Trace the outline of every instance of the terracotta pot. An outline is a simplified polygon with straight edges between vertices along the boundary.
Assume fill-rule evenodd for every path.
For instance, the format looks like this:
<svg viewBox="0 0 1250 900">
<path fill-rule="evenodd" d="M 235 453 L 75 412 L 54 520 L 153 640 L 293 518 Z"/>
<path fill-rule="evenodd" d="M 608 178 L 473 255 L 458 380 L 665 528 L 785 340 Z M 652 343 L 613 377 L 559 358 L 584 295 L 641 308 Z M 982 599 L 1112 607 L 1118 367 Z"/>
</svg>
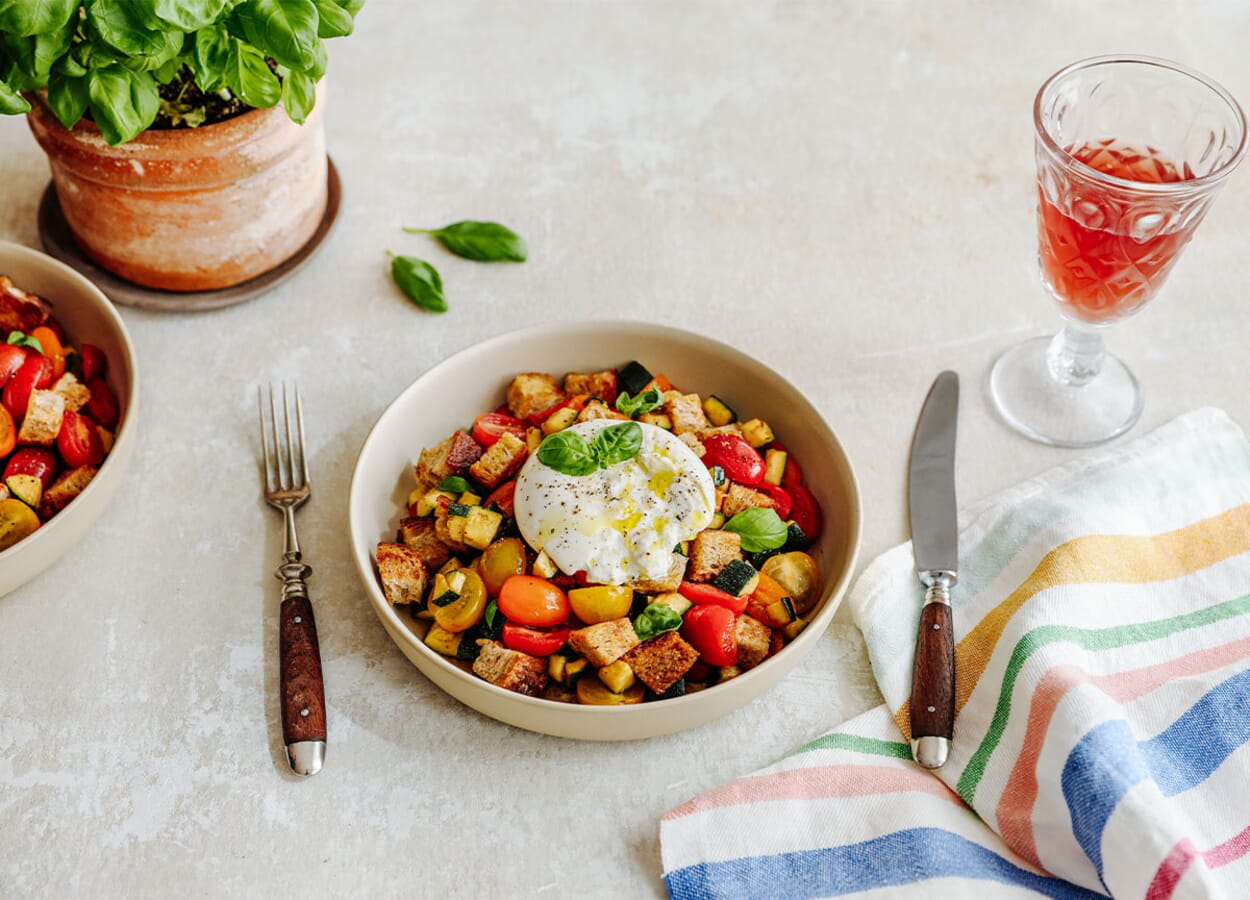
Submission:
<svg viewBox="0 0 1250 900">
<path fill-rule="evenodd" d="M 281 107 L 255 110 L 222 122 L 193 129 L 149 130 L 117 148 L 108 146 L 93 123 L 83 120 L 71 130 L 65 129 L 39 97 L 35 97 L 27 120 L 36 139 L 47 154 L 61 207 L 80 248 L 98 264 L 132 282 L 171 291 L 203 291 L 236 285 L 273 269 L 295 253 L 313 236 L 327 204 L 327 164 L 323 123 L 324 89 L 319 84 L 316 105 L 303 127 L 292 122 Z"/>
</svg>

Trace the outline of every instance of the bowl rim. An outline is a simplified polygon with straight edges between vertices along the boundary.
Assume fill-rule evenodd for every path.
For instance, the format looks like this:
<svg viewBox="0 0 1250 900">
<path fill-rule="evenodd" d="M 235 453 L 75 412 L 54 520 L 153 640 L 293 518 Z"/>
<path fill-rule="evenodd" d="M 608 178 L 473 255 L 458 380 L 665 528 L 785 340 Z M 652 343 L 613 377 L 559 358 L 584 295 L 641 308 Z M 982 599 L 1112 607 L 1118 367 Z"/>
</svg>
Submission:
<svg viewBox="0 0 1250 900">
<path fill-rule="evenodd" d="M 98 286 L 73 268 L 49 255 L 22 244 L 0 240 L 0 254 L 13 254 L 27 261 L 45 265 L 74 282 L 96 301 L 117 331 L 126 357 L 130 376 L 125 401 L 125 415 L 115 436 L 114 445 L 89 484 L 63 510 L 34 532 L 0 553 L 0 565 L 15 557 L 25 549 L 54 540 L 62 529 L 58 528 L 74 510 L 81 498 L 88 497 L 102 488 L 102 476 L 123 464 L 128 455 L 127 450 L 134 439 L 139 399 L 139 374 L 134 346 L 124 321 L 113 304 Z M 55 313 L 57 300 L 46 298 L 51 302 Z"/>
<path fill-rule="evenodd" d="M 764 370 L 799 395 L 844 461 L 848 478 L 847 500 L 854 517 L 847 535 L 848 552 L 841 574 L 834 582 L 822 609 L 793 642 L 812 643 L 826 630 L 856 572 L 862 540 L 863 517 L 861 492 L 854 466 L 846 449 L 822 414 L 792 382 L 770 366 L 740 350 L 713 337 L 681 328 L 633 319 L 583 318 L 547 321 L 499 333 L 462 347 L 422 372 L 387 404 L 370 429 L 353 464 L 347 508 L 347 523 L 353 561 L 374 610 L 389 637 L 402 634 L 406 645 L 471 690 L 478 690 L 539 710 L 582 719 L 608 715 L 620 718 L 645 716 L 654 709 L 647 703 L 607 707 L 564 703 L 502 689 L 455 665 L 414 638 L 407 624 L 386 601 L 374 572 L 373 558 L 358 545 L 353 524 L 360 499 L 362 462 L 381 429 L 407 396 L 417 391 L 427 379 L 452 366 L 468 353 L 487 353 L 495 347 L 563 332 L 581 332 L 589 329 L 640 328 L 671 337 L 711 345 L 717 352 L 729 355 L 748 366 Z M 760 665 L 733 678 L 734 685 L 750 685 L 772 673 Z M 676 712 L 680 706 L 703 702 L 704 691 L 665 700 L 665 709 Z M 439 690 L 468 706 L 438 684 Z M 752 698 L 767 688 L 748 694 Z"/>
</svg>

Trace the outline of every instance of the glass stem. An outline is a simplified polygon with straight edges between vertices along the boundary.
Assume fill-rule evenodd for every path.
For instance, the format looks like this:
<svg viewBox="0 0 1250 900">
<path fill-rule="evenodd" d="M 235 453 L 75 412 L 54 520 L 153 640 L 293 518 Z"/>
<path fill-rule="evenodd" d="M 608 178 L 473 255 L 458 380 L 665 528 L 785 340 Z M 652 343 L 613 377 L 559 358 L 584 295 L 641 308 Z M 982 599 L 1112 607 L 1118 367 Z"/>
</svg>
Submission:
<svg viewBox="0 0 1250 900">
<path fill-rule="evenodd" d="M 1090 381 L 1100 373 L 1106 355 L 1101 331 L 1078 323 L 1070 322 L 1052 340 L 1047 351 L 1047 360 L 1049 371 L 1054 379 L 1069 386 L 1078 387 Z"/>
</svg>

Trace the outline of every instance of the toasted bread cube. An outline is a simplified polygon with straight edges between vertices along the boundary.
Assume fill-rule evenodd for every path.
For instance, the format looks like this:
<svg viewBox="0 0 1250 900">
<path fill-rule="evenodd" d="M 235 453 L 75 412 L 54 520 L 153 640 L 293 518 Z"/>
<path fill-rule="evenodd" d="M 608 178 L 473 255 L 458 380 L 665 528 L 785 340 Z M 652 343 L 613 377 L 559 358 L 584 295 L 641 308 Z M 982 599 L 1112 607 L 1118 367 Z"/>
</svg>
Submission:
<svg viewBox="0 0 1250 900">
<path fill-rule="evenodd" d="M 498 512 L 478 506 L 472 506 L 469 511 L 464 530 L 464 543 L 468 546 L 476 549 L 483 550 L 493 541 L 503 522 L 503 516 Z"/>
<path fill-rule="evenodd" d="M 770 426 L 762 420 L 755 418 L 741 423 L 741 429 L 744 439 L 754 448 L 758 448 L 772 442 L 774 438 L 774 433 Z"/>
<path fill-rule="evenodd" d="M 670 568 L 667 574 L 661 578 L 647 579 L 636 579 L 629 584 L 636 592 L 648 594 L 657 594 L 677 591 L 685 575 L 688 562 L 687 558 L 679 553 L 674 553 L 670 564 Z"/>
<path fill-rule="evenodd" d="M 656 694 L 662 694 L 689 671 L 698 658 L 698 652 L 675 631 L 667 631 L 631 649 L 623 658 L 636 676 Z"/>
<path fill-rule="evenodd" d="M 625 617 L 588 626 L 571 632 L 568 643 L 591 664 L 597 668 L 602 668 L 614 662 L 640 642 L 629 619 Z"/>
<path fill-rule="evenodd" d="M 699 434 L 702 439 L 716 434 L 729 434 L 738 436 L 742 436 L 742 431 L 741 426 L 737 423 L 729 423 L 722 426 L 711 426 L 700 431 Z"/>
<path fill-rule="evenodd" d="M 753 508 L 773 508 L 772 500 L 765 494 L 736 483 L 731 485 L 722 503 L 721 510 L 727 519 L 746 509 Z"/>
<path fill-rule="evenodd" d="M 770 628 L 749 615 L 738 615 L 735 621 L 735 638 L 738 648 L 738 666 L 743 669 L 749 669 L 759 664 L 768 655 L 771 645 L 772 632 Z"/>
<path fill-rule="evenodd" d="M 422 603 L 428 580 L 427 568 L 416 553 L 403 544 L 384 542 L 378 544 L 375 556 L 379 574 L 387 601 L 392 606 Z"/>
<path fill-rule="evenodd" d="M 693 432 L 685 432 L 677 435 L 678 438 L 691 449 L 694 454 L 701 459 L 706 453 L 706 448 L 698 435 Z"/>
<path fill-rule="evenodd" d="M 496 686 L 519 693 L 534 696 L 540 693 L 547 684 L 547 664 L 545 660 L 512 650 L 495 641 L 479 640 L 480 652 L 472 667 L 475 674 Z"/>
<path fill-rule="evenodd" d="M 435 518 L 429 517 L 408 517 L 401 520 L 399 530 L 399 539 L 406 547 L 417 555 L 429 571 L 436 571 L 445 564 L 450 557 L 451 550 L 438 536 Z"/>
<path fill-rule="evenodd" d="M 741 536 L 734 532 L 709 529 L 698 534 L 693 541 L 689 577 L 692 581 L 712 581 L 731 561 L 741 559 Z"/>
<path fill-rule="evenodd" d="M 27 333 L 46 322 L 51 312 L 50 304 L 38 296 L 18 288 L 8 277 L 0 275 L 0 329 L 5 335 L 14 330 Z"/>
<path fill-rule="evenodd" d="M 578 421 L 579 411 L 570 406 L 558 410 L 547 418 L 542 424 L 541 430 L 546 436 L 565 429 Z"/>
<path fill-rule="evenodd" d="M 551 375 L 543 373 L 524 373 L 516 376 L 507 389 L 507 401 L 509 409 L 515 417 L 522 419 L 549 409 L 565 399 L 565 394 Z"/>
<path fill-rule="evenodd" d="M 38 511 L 39 518 L 44 521 L 63 509 L 84 490 L 96 474 L 97 469 L 89 466 L 81 466 L 63 473 L 43 494 Z"/>
<path fill-rule="evenodd" d="M 610 405 L 615 403 L 618 391 L 617 373 L 611 369 L 591 374 L 571 373 L 566 375 L 564 382 L 564 392 L 569 395 L 585 394 L 602 399 L 606 404 Z"/>
<path fill-rule="evenodd" d="M 75 377 L 72 373 L 66 372 L 54 383 L 51 389 L 62 396 L 65 400 L 66 409 L 76 412 L 89 402 L 92 392 Z"/>
<path fill-rule="evenodd" d="M 683 395 L 677 392 L 665 393 L 665 411 L 671 420 L 674 433 L 680 435 L 687 432 L 699 433 L 710 427 L 703 409 L 699 394 L 689 394 Z"/>
<path fill-rule="evenodd" d="M 577 422 L 582 422 L 600 419 L 630 420 L 630 418 L 599 399 L 591 399 L 577 416 Z"/>
<path fill-rule="evenodd" d="M 598 670 L 599 680 L 613 692 L 619 694 L 623 693 L 635 684 L 636 680 L 635 674 L 628 664 L 622 660 L 618 660 Z"/>
<path fill-rule="evenodd" d="M 54 444 L 61 429 L 66 407 L 65 398 L 60 394 L 50 390 L 34 390 L 30 394 L 24 418 L 17 438 L 18 444 L 32 444 L 46 446 Z"/>
<path fill-rule="evenodd" d="M 418 487 L 425 491 L 435 488 L 450 475 L 463 473 L 483 455 L 483 449 L 470 435 L 463 431 L 456 431 L 440 444 L 422 451 L 415 469 L 415 475 Z"/>
<path fill-rule="evenodd" d="M 469 469 L 471 475 L 486 488 L 493 489 L 514 475 L 528 456 L 527 444 L 511 433 L 505 431 L 494 444 Z"/>
</svg>

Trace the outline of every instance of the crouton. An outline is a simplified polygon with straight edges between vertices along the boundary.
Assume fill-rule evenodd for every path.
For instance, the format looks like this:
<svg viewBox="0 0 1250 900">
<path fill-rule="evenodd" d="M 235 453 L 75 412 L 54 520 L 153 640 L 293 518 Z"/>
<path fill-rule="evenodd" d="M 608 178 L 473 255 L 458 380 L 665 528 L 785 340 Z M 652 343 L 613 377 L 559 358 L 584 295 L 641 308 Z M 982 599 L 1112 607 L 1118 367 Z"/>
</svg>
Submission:
<svg viewBox="0 0 1250 900">
<path fill-rule="evenodd" d="M 377 545 L 375 558 L 385 597 L 391 606 L 415 604 L 422 604 L 427 587 L 428 577 L 427 568 L 415 551 L 402 544 L 382 542 Z"/>
<path fill-rule="evenodd" d="M 697 434 L 693 432 L 684 432 L 677 435 L 678 439 L 688 446 L 700 459 L 707 453 L 706 448 Z"/>
<path fill-rule="evenodd" d="M 771 499 L 765 494 L 736 483 L 731 485 L 725 497 L 721 509 L 726 518 L 731 518 L 737 513 L 750 508 L 774 508 Z"/>
<path fill-rule="evenodd" d="M 513 476 L 523 463 L 528 455 L 527 443 L 509 432 L 503 432 L 499 438 L 469 469 L 471 475 L 486 488 L 493 489 Z"/>
<path fill-rule="evenodd" d="M 465 527 L 468 519 L 464 516 L 451 517 L 448 511 L 450 505 L 444 498 L 439 501 L 434 514 L 435 534 L 452 552 L 463 553 L 468 549 L 463 540 Z M 452 523 L 452 519 L 459 520 Z"/>
<path fill-rule="evenodd" d="M 657 594 L 677 591 L 685 575 L 688 559 L 680 553 L 673 553 L 670 564 L 670 568 L 667 574 L 660 578 L 650 579 L 638 579 L 629 583 L 636 592 L 648 594 Z"/>
<path fill-rule="evenodd" d="M 5 335 L 14 330 L 26 333 L 46 323 L 51 311 L 51 305 L 45 300 L 19 288 L 6 276 L 0 275 L 0 329 Z"/>
<path fill-rule="evenodd" d="M 675 631 L 668 631 L 633 648 L 622 657 L 641 681 L 656 694 L 663 694 L 692 667 L 698 658 L 698 652 Z"/>
<path fill-rule="evenodd" d="M 578 423 L 597 419 L 606 419 L 629 420 L 630 418 L 599 399 L 591 399 L 577 416 Z"/>
<path fill-rule="evenodd" d="M 565 394 L 551 375 L 542 373 L 524 373 L 516 376 L 508 387 L 507 394 L 507 403 L 512 414 L 518 418 L 526 419 L 530 416 L 544 411 L 565 400 Z"/>
<path fill-rule="evenodd" d="M 507 648 L 495 641 L 479 640 L 480 652 L 472 667 L 475 674 L 494 685 L 515 692 L 532 696 L 538 695 L 547 684 L 547 664 L 545 660 Z"/>
<path fill-rule="evenodd" d="M 564 385 L 564 392 L 569 395 L 585 394 L 602 399 L 609 406 L 615 403 L 618 392 L 617 374 L 612 369 L 591 374 L 570 373 L 565 376 Z"/>
<path fill-rule="evenodd" d="M 741 536 L 734 532 L 709 529 L 698 534 L 694 540 L 691 549 L 691 561 L 689 577 L 691 581 L 712 581 L 728 563 L 741 558 Z"/>
<path fill-rule="evenodd" d="M 674 433 L 680 435 L 687 432 L 699 433 L 711 427 L 702 406 L 702 401 L 698 394 L 683 395 L 675 391 L 665 394 L 665 411 L 671 420 Z"/>
<path fill-rule="evenodd" d="M 451 553 L 450 547 L 438 537 L 435 518 L 430 517 L 408 517 L 401 520 L 399 530 L 399 540 L 421 560 L 428 570 L 436 571 L 447 561 Z"/>
<path fill-rule="evenodd" d="M 772 630 L 749 615 L 739 615 L 735 621 L 735 639 L 738 649 L 738 668 L 749 669 L 757 665 L 768 656 L 772 643 Z"/>
<path fill-rule="evenodd" d="M 91 391 L 77 379 L 72 373 L 66 372 L 53 385 L 51 390 L 61 395 L 65 400 L 65 409 L 77 412 L 91 400 Z"/>
<path fill-rule="evenodd" d="M 436 487 L 446 478 L 454 474 L 461 474 L 483 456 L 483 449 L 470 435 L 463 431 L 457 431 L 435 447 L 424 449 L 421 453 L 414 471 L 418 488 L 424 492 Z"/>
<path fill-rule="evenodd" d="M 97 469 L 89 466 L 81 466 L 63 473 L 49 488 L 44 491 L 37 511 L 41 519 L 46 519 L 59 512 L 81 493 L 95 476 Z"/>
<path fill-rule="evenodd" d="M 624 617 L 592 625 L 572 631 L 569 637 L 569 644 L 598 669 L 615 662 L 640 642 L 630 620 Z"/>
<path fill-rule="evenodd" d="M 55 443 L 62 426 L 66 407 L 65 399 L 61 394 L 48 390 L 35 390 L 30 393 L 24 418 L 17 439 L 18 443 L 49 446 Z"/>
</svg>

